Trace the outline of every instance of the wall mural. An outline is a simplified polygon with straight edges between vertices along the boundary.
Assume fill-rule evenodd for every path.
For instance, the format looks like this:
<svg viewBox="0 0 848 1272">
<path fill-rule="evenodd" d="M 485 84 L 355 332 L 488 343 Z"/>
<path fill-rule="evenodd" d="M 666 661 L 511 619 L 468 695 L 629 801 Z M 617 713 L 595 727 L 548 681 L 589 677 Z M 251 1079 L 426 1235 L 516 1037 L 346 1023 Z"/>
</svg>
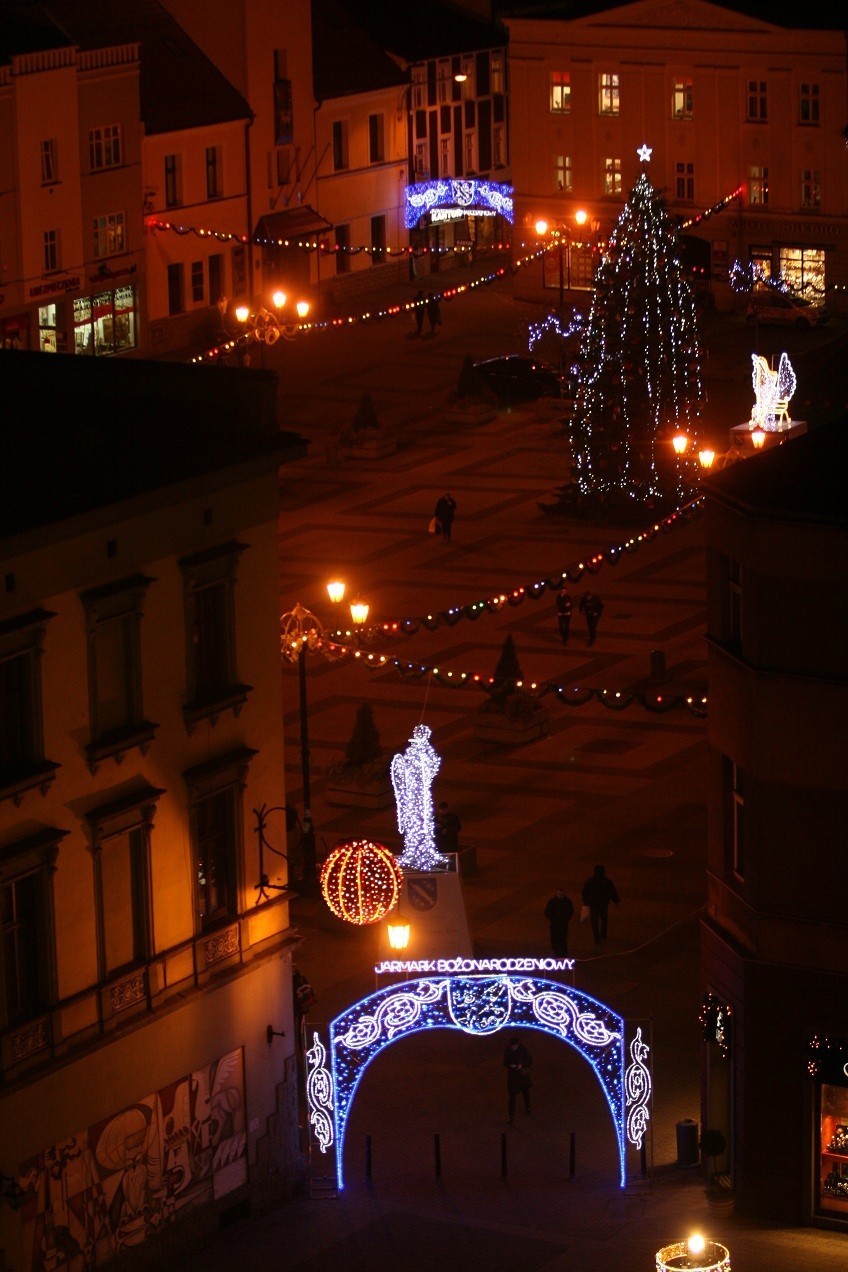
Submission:
<svg viewBox="0 0 848 1272">
<path fill-rule="evenodd" d="M 24 1230 L 25 1267 L 33 1272 L 77 1272 L 106 1263 L 125 1248 L 138 1245 L 183 1211 L 224 1195 L 247 1182 L 243 1048 L 239 1048 L 208 1066 L 178 1080 L 21 1164 L 17 1181 L 27 1194 L 20 1212 Z"/>
</svg>

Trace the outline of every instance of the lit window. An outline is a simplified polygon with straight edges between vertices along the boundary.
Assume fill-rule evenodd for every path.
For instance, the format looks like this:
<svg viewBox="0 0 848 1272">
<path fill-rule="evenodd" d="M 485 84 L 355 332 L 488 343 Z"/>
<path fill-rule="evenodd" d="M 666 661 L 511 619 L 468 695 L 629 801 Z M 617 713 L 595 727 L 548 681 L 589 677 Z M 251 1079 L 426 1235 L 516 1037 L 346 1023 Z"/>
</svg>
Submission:
<svg viewBox="0 0 848 1272">
<path fill-rule="evenodd" d="M 572 192 L 572 157 L 560 155 L 556 156 L 555 167 L 555 184 L 558 191 Z"/>
<path fill-rule="evenodd" d="M 606 158 L 604 161 L 604 193 L 608 195 L 616 195 L 621 194 L 622 189 L 621 158 Z"/>
<path fill-rule="evenodd" d="M 693 96 L 692 81 L 687 79 L 675 82 L 672 94 L 672 117 L 677 120 L 692 119 L 693 115 Z"/>
<path fill-rule="evenodd" d="M 600 73 L 599 78 L 599 114 L 604 115 L 618 115 L 620 111 L 619 90 L 619 75 L 615 73 Z"/>
<path fill-rule="evenodd" d="M 493 94 L 503 94 L 505 91 L 505 81 L 504 54 L 498 51 L 493 51 L 491 55 L 491 89 Z"/>
<path fill-rule="evenodd" d="M 799 123 L 817 125 L 819 121 L 819 85 L 811 83 L 801 83 L 799 93 Z"/>
<path fill-rule="evenodd" d="M 767 85 L 765 81 L 749 80 L 747 98 L 747 121 L 763 122 L 767 121 Z"/>
<path fill-rule="evenodd" d="M 821 205 L 820 173 L 815 170 L 802 170 L 802 192 L 801 199 L 802 207 L 806 209 L 818 209 Z"/>
<path fill-rule="evenodd" d="M 95 218 L 93 222 L 94 248 L 94 257 L 104 257 L 124 251 L 125 247 L 125 231 L 124 214 L 120 212 Z"/>
<path fill-rule="evenodd" d="M 676 166 L 676 199 L 680 202 L 694 202 L 694 163 L 678 162 Z"/>
<path fill-rule="evenodd" d="M 552 113 L 570 113 L 571 107 L 571 97 L 570 72 L 552 71 L 551 76 L 550 99 L 550 109 Z"/>
<path fill-rule="evenodd" d="M 189 794 L 190 832 L 196 890 L 196 911 L 199 929 L 204 930 L 233 918 L 239 913 L 240 882 L 243 875 L 243 791 L 249 763 L 256 752 L 245 746 L 182 773 Z"/>
<path fill-rule="evenodd" d="M 110 125 L 89 130 L 89 147 L 90 169 L 94 171 L 120 166 L 122 162 L 122 146 L 120 125 Z"/>
<path fill-rule="evenodd" d="M 768 205 L 768 168 L 763 166 L 754 166 L 749 169 L 749 204 L 754 205 Z"/>
</svg>

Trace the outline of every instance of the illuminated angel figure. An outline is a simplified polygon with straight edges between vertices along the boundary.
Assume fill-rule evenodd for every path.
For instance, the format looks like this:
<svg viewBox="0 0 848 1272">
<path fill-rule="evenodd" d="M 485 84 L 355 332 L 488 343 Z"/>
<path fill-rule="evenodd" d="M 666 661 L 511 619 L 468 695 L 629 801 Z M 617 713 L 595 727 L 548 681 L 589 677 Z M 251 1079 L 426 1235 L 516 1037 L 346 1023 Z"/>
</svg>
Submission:
<svg viewBox="0 0 848 1272">
<path fill-rule="evenodd" d="M 749 426 L 752 430 L 757 428 L 770 432 L 779 430 L 782 420 L 789 422 L 788 404 L 795 391 L 797 379 L 787 354 L 782 352 L 777 371 L 772 370 L 762 355 L 752 354 L 753 369 L 752 380 L 756 400 L 753 407 Z"/>
<path fill-rule="evenodd" d="M 398 829 L 404 838 L 404 850 L 397 862 L 402 868 L 423 871 L 448 866 L 448 859 L 436 850 L 434 808 L 431 787 L 441 761 L 429 741 L 431 730 L 426 725 L 416 725 L 407 751 L 393 755 L 390 773 L 396 801 Z"/>
</svg>

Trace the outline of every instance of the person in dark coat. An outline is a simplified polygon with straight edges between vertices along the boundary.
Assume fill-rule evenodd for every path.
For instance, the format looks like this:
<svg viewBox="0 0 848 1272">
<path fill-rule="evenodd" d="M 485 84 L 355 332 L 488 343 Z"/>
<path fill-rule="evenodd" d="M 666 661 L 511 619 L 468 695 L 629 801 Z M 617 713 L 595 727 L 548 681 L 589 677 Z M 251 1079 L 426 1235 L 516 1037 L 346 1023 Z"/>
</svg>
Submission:
<svg viewBox="0 0 848 1272">
<path fill-rule="evenodd" d="M 559 888 L 546 904 L 544 914 L 549 923 L 552 953 L 558 957 L 568 957 L 568 934 L 569 924 L 574 914 L 574 906 L 563 888 Z"/>
<path fill-rule="evenodd" d="M 604 608 L 604 603 L 596 594 L 586 591 L 579 601 L 579 610 L 586 620 L 588 632 L 588 644 L 592 645 L 595 641 L 598 623 Z"/>
<path fill-rule="evenodd" d="M 503 1064 L 507 1072 L 508 1114 L 509 1123 L 513 1124 L 517 1095 L 522 1096 L 526 1115 L 530 1113 L 530 1091 L 532 1084 L 530 1074 L 533 1058 L 517 1036 L 513 1036 L 504 1053 Z"/>
<path fill-rule="evenodd" d="M 425 300 L 425 293 L 421 287 L 413 298 L 414 306 L 414 316 L 416 327 L 416 332 L 418 336 L 422 335 L 425 316 L 426 301 Z"/>
<path fill-rule="evenodd" d="M 445 493 L 436 503 L 434 514 L 441 528 L 445 541 L 450 541 L 452 526 L 456 508 L 456 502 L 449 493 Z"/>
<path fill-rule="evenodd" d="M 557 593 L 556 600 L 557 621 L 561 640 L 564 645 L 568 643 L 573 605 L 573 600 L 569 593 L 561 590 Z"/>
<path fill-rule="evenodd" d="M 582 893 L 583 904 L 588 906 L 593 935 L 596 944 L 600 944 L 607 939 L 607 923 L 609 906 L 611 902 L 619 906 L 619 895 L 613 881 L 606 876 L 604 865 L 596 865 L 593 874 L 584 883 Z"/>
<path fill-rule="evenodd" d="M 426 312 L 430 327 L 430 333 L 435 334 L 436 327 L 441 324 L 440 306 L 438 299 L 434 294 L 430 293 L 427 297 L 426 302 Z"/>
</svg>

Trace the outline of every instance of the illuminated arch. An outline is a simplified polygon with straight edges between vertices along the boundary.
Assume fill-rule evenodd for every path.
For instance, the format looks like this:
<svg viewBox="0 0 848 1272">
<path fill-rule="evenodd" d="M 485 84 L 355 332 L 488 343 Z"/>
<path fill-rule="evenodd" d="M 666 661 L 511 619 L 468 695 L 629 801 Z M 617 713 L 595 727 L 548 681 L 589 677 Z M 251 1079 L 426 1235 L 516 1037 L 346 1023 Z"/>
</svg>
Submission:
<svg viewBox="0 0 848 1272">
<path fill-rule="evenodd" d="M 646 1064 L 649 1048 L 637 1027 L 627 1039 L 625 1020 L 606 1005 L 569 985 L 538 977 L 501 974 L 497 975 L 441 975 L 406 981 L 381 989 L 352 1005 L 330 1023 L 327 1048 L 315 1030 L 307 1056 L 307 1093 L 312 1133 L 322 1154 L 334 1149 L 338 1189 L 344 1188 L 343 1161 L 345 1133 L 354 1096 L 367 1066 L 385 1047 L 420 1030 L 437 1027 L 456 1028 L 473 1035 L 487 1035 L 505 1028 L 535 1028 L 568 1043 L 591 1064 L 607 1100 L 618 1144 L 621 1187 L 626 1183 L 627 1144 L 641 1150 L 649 1115 L 651 1076 Z"/>
</svg>

